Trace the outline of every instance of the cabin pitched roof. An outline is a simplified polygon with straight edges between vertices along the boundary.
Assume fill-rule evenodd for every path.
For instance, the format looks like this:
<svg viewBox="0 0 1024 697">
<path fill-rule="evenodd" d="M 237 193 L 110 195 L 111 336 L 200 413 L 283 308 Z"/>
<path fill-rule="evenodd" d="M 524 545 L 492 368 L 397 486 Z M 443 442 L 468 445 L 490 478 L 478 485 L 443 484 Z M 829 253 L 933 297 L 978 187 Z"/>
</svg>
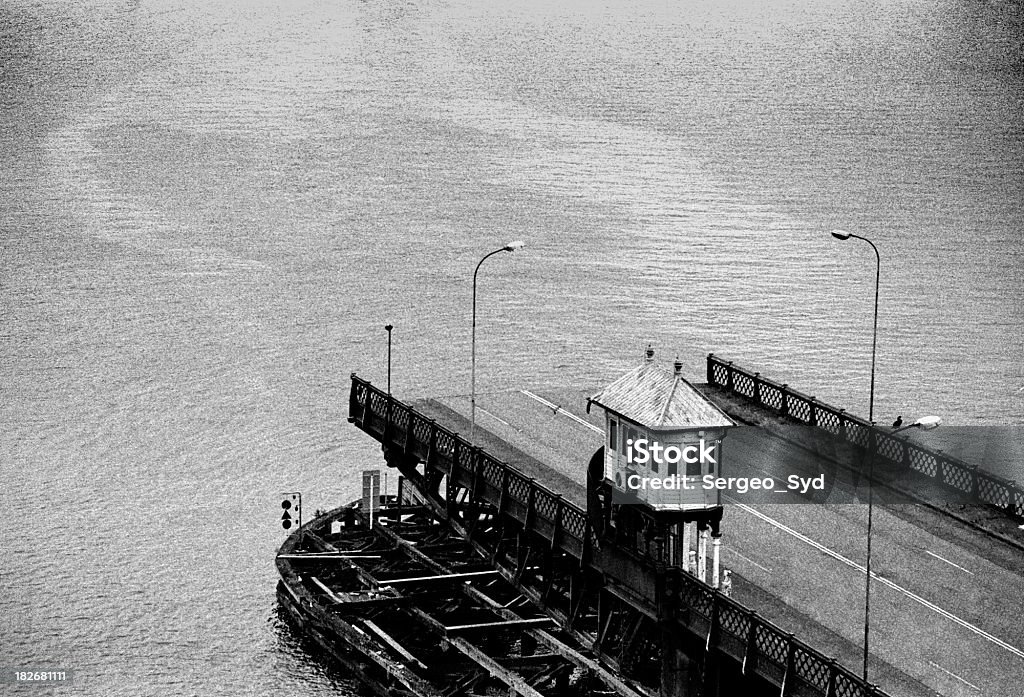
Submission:
<svg viewBox="0 0 1024 697">
<path fill-rule="evenodd" d="M 646 361 L 616 380 L 599 393 L 591 397 L 589 401 L 621 416 L 649 428 L 668 430 L 678 429 L 717 428 L 735 426 L 735 422 L 680 375 L 672 372 L 651 361 Z"/>
</svg>

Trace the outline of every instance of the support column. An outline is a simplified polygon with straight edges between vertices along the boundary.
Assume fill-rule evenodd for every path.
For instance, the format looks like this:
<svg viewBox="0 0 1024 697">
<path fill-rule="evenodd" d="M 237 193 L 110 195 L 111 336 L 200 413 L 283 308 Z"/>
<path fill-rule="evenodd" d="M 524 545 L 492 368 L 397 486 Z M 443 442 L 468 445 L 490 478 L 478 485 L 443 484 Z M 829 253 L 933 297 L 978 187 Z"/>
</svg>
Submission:
<svg viewBox="0 0 1024 697">
<path fill-rule="evenodd" d="M 719 588 L 720 582 L 720 557 L 721 533 L 712 536 L 712 575 L 711 584 L 715 589 Z"/>
<path fill-rule="evenodd" d="M 680 523 L 682 530 L 682 551 L 681 556 L 684 569 L 689 573 L 693 573 L 690 567 L 691 549 L 691 529 L 689 524 L 685 522 Z"/>
<path fill-rule="evenodd" d="M 707 582 L 707 544 L 709 533 L 708 529 L 705 527 L 699 530 L 697 559 L 698 563 L 698 578 L 703 582 Z"/>
<path fill-rule="evenodd" d="M 676 631 L 663 626 L 661 638 L 661 688 L 658 697 L 689 697 L 698 693 L 699 681 L 699 667 L 685 652 L 683 639 Z"/>
</svg>

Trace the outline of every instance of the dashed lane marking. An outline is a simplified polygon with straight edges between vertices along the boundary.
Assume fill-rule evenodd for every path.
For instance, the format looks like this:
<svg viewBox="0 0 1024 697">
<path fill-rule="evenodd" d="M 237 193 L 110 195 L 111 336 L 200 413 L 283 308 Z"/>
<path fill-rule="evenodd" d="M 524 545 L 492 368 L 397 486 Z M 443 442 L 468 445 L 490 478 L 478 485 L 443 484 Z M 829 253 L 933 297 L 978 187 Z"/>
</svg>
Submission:
<svg viewBox="0 0 1024 697">
<path fill-rule="evenodd" d="M 979 687 L 968 681 L 956 674 L 929 660 L 928 663 L 935 668 L 943 672 L 964 684 L 977 691 L 981 691 Z"/>
<path fill-rule="evenodd" d="M 771 573 L 771 570 L 737 551 L 731 547 L 726 547 L 725 552 L 727 554 L 731 554 L 739 557 L 743 559 L 749 563 L 759 568 L 768 573 Z"/>
<path fill-rule="evenodd" d="M 945 563 L 973 576 L 975 574 L 973 572 L 935 553 L 928 550 L 924 550 L 927 554 Z"/>
<path fill-rule="evenodd" d="M 477 410 L 483 413 L 501 423 L 507 426 L 511 427 L 510 423 L 498 417 L 492 413 L 480 407 L 477 407 Z"/>
<path fill-rule="evenodd" d="M 604 430 L 578 417 L 555 404 L 527 390 L 520 390 L 521 393 L 553 410 L 556 414 L 561 413 L 579 424 L 603 435 L 605 434 Z"/>
</svg>

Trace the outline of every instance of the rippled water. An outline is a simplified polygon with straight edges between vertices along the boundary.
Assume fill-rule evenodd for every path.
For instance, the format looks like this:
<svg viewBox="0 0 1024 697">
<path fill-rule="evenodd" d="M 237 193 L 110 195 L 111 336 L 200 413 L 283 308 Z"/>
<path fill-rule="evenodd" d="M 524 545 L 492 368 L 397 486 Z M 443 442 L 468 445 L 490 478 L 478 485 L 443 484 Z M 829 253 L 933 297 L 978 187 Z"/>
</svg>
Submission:
<svg viewBox="0 0 1024 697">
<path fill-rule="evenodd" d="M 711 350 L 865 414 L 874 267 L 867 244 L 834 241 L 825 231 L 842 227 L 874 239 L 883 254 L 876 414 L 939 413 L 953 426 L 1021 424 L 1024 420 L 1022 59 L 1020 2 L 734 2 L 640 3 L 446 2 L 12 2 L 0 7 L 1 198 L 0 451 L 3 465 L 0 666 L 62 666 L 76 672 L 75 694 L 333 694 L 350 689 L 344 676 L 311 659 L 275 616 L 273 553 L 280 540 L 274 513 L 280 491 L 302 489 L 309 511 L 356 495 L 358 469 L 380 462 L 372 445 L 345 421 L 349 372 L 384 380 L 386 322 L 394 323 L 394 385 L 400 395 L 451 394 L 468 390 L 470 278 L 478 258 L 510 239 L 527 239 L 526 251 L 494 258 L 481 270 L 478 380 L 483 390 L 542 383 L 599 385 L 633 363 L 648 340 L 698 378 Z"/>
</svg>

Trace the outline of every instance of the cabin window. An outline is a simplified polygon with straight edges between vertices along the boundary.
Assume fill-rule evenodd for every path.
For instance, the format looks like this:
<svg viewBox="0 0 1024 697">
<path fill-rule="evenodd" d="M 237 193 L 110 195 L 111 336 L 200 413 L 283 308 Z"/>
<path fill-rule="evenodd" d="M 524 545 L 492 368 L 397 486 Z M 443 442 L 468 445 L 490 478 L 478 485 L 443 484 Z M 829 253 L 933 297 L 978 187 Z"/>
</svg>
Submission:
<svg viewBox="0 0 1024 697">
<path fill-rule="evenodd" d="M 708 462 L 708 469 L 707 474 L 717 474 L 716 470 L 717 466 L 715 463 L 720 461 L 719 455 L 720 451 L 719 447 L 716 443 L 713 450 L 713 457 L 715 462 Z"/>
<path fill-rule="evenodd" d="M 618 423 L 614 420 L 610 420 L 608 432 L 609 438 L 609 448 L 613 453 L 617 447 L 617 435 Z"/>
<path fill-rule="evenodd" d="M 701 468 L 701 464 L 699 460 L 695 462 L 690 462 L 686 463 L 686 472 L 687 476 L 694 477 L 698 477 L 702 475 Z"/>
</svg>

